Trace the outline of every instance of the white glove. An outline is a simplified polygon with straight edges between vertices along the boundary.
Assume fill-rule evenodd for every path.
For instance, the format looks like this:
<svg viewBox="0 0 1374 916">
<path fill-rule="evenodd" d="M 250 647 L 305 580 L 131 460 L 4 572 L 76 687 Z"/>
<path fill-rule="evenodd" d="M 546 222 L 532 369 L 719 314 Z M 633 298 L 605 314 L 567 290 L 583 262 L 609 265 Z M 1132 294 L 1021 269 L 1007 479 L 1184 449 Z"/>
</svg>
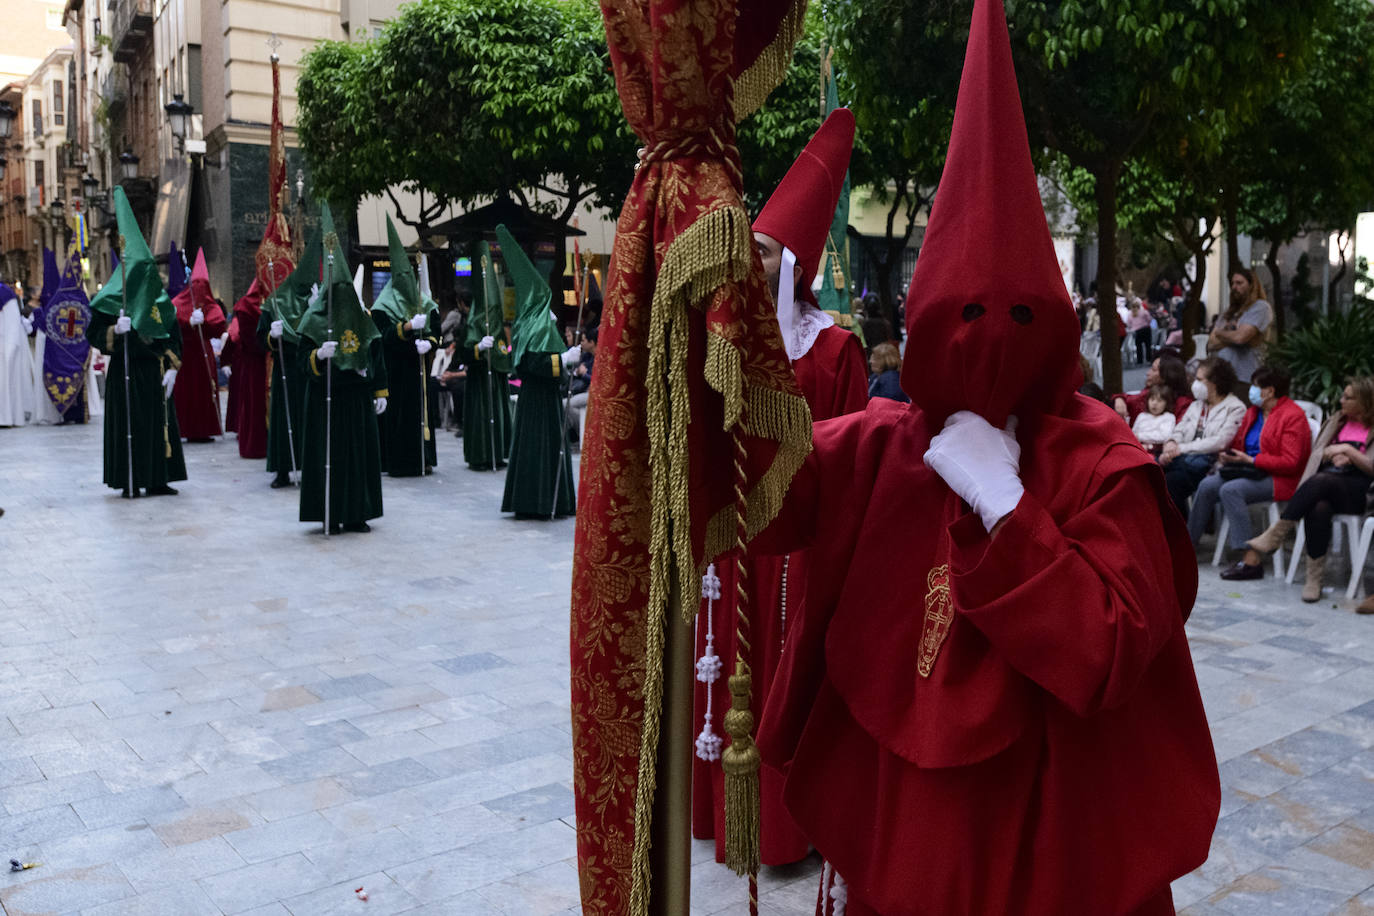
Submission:
<svg viewBox="0 0 1374 916">
<path fill-rule="evenodd" d="M 429 341 L 424 339 L 415 341 L 415 346 L 418 353 L 422 356 L 431 351 L 433 344 Z"/>
<path fill-rule="evenodd" d="M 374 399 L 374 408 L 377 415 L 380 415 L 384 413 L 387 407 L 387 397 L 378 397 Z"/>
<path fill-rule="evenodd" d="M 422 313 L 416 315 L 410 320 L 409 325 L 412 330 L 419 331 L 424 328 L 428 317 L 427 314 Z"/>
<path fill-rule="evenodd" d="M 575 345 L 561 355 L 561 359 L 563 368 L 579 365 L 582 357 L 581 347 Z"/>
<path fill-rule="evenodd" d="M 336 341 L 329 340 L 322 343 L 315 352 L 318 359 L 331 359 L 335 354 L 338 345 Z"/>
<path fill-rule="evenodd" d="M 1016 417 L 1011 418 L 1005 430 L 998 430 L 980 416 L 969 411 L 959 411 L 948 418 L 943 430 L 931 440 L 923 461 L 942 478 L 948 486 L 979 514 L 986 530 L 991 531 L 1001 519 L 1014 511 L 1024 491 L 1019 475 L 1020 447 L 1015 438 Z"/>
<path fill-rule="evenodd" d="M 226 378 L 231 377 L 232 373 L 232 367 L 227 365 L 220 367 Z"/>
<path fill-rule="evenodd" d="M 26 335 L 32 335 L 34 330 L 34 322 L 32 318 L 28 316 L 21 316 L 21 321 Z"/>
<path fill-rule="evenodd" d="M 197 326 L 204 323 L 204 314 L 201 308 L 197 307 L 192 312 L 188 323 L 192 326 Z"/>
<path fill-rule="evenodd" d="M 477 345 L 477 349 L 480 351 L 485 351 L 491 349 L 494 345 L 495 341 L 493 336 L 488 335 L 483 337 Z"/>
<path fill-rule="evenodd" d="M 132 328 L 132 319 L 126 316 L 121 309 L 121 313 L 114 326 L 115 333 L 121 335 L 129 332 Z"/>
<path fill-rule="evenodd" d="M 162 381 L 162 387 L 164 388 L 165 398 L 171 398 L 177 374 L 177 369 L 168 369 L 164 374 Z"/>
<path fill-rule="evenodd" d="M 222 353 L 224 342 L 218 338 L 212 338 L 210 342 L 211 348 L 214 354 L 218 356 Z"/>
<path fill-rule="evenodd" d="M 275 320 L 271 322 L 269 335 L 273 338 L 282 338 L 284 331 L 284 324 L 282 320 Z"/>
</svg>

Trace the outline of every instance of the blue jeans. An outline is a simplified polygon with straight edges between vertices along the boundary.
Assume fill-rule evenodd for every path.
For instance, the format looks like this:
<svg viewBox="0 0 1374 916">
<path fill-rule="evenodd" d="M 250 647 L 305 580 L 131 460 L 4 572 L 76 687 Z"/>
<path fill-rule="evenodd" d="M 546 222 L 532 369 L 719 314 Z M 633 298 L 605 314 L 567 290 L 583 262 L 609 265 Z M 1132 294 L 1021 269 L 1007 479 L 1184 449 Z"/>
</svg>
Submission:
<svg viewBox="0 0 1374 916">
<path fill-rule="evenodd" d="M 1242 549 L 1253 536 L 1248 506 L 1256 502 L 1273 501 L 1273 482 L 1271 477 L 1255 480 L 1243 478 L 1225 481 L 1216 472 L 1202 480 L 1194 494 L 1194 500 L 1188 519 L 1188 528 L 1194 544 L 1198 543 L 1219 502 L 1229 523 L 1228 544 L 1231 548 Z"/>
</svg>

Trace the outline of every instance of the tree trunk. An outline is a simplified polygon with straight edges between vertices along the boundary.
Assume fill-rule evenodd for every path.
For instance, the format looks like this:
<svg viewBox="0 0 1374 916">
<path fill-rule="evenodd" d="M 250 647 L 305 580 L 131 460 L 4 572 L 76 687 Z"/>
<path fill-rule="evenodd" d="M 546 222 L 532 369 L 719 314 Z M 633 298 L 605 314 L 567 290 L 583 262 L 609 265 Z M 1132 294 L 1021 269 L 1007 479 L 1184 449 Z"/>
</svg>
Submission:
<svg viewBox="0 0 1374 916">
<path fill-rule="evenodd" d="M 1182 323 L 1183 343 L 1182 351 L 1185 362 L 1195 357 L 1199 359 L 1205 357 L 1206 353 L 1196 353 L 1193 337 L 1200 330 L 1204 316 L 1201 297 L 1206 281 L 1207 269 L 1205 244 L 1200 244 L 1193 249 L 1193 257 L 1197 266 L 1194 278 L 1190 285 L 1182 312 Z"/>
<path fill-rule="evenodd" d="M 1269 298 L 1273 311 L 1275 331 L 1281 337 L 1285 329 L 1285 313 L 1283 297 L 1283 285 L 1278 262 L 1278 255 L 1281 243 L 1273 239 L 1268 239 L 1269 246 L 1265 258 L 1265 263 L 1268 270 L 1270 279 Z"/>
<path fill-rule="evenodd" d="M 1223 215 L 1225 227 L 1227 250 L 1227 272 L 1232 272 L 1244 266 L 1240 260 L 1238 238 L 1239 234 L 1237 222 L 1238 216 L 1237 189 L 1229 183 L 1222 188 Z"/>
<path fill-rule="evenodd" d="M 1111 392 L 1123 391 L 1121 344 L 1117 331 L 1118 314 L 1116 310 L 1115 275 L 1117 248 L 1117 183 L 1121 168 L 1120 161 L 1107 166 L 1095 175 L 1095 196 L 1098 210 L 1097 229 L 1098 239 L 1097 304 L 1100 320 L 1102 375 L 1101 383 L 1104 391 Z"/>
</svg>

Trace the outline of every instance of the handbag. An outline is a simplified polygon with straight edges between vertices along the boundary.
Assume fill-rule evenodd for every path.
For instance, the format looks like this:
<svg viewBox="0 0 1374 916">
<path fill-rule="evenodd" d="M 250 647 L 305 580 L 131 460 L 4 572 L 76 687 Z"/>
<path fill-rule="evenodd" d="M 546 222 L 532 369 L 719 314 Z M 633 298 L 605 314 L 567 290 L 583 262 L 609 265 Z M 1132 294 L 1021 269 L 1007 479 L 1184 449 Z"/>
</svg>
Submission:
<svg viewBox="0 0 1374 916">
<path fill-rule="evenodd" d="M 1219 474 L 1224 481 L 1228 481 L 1240 479 L 1257 480 L 1262 480 L 1269 477 L 1268 473 L 1252 465 L 1226 464 L 1219 467 Z"/>
</svg>

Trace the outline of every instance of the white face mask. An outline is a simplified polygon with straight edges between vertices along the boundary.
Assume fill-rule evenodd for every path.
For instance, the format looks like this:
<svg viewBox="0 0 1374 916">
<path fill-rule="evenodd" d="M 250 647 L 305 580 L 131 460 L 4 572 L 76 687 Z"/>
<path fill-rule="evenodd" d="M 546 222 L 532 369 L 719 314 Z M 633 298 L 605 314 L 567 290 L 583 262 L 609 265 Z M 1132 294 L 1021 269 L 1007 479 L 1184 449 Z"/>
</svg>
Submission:
<svg viewBox="0 0 1374 916">
<path fill-rule="evenodd" d="M 1208 396 L 1208 389 L 1206 384 L 1200 380 L 1196 380 L 1192 383 L 1191 390 L 1194 398 L 1199 401 L 1205 401 Z"/>
</svg>

